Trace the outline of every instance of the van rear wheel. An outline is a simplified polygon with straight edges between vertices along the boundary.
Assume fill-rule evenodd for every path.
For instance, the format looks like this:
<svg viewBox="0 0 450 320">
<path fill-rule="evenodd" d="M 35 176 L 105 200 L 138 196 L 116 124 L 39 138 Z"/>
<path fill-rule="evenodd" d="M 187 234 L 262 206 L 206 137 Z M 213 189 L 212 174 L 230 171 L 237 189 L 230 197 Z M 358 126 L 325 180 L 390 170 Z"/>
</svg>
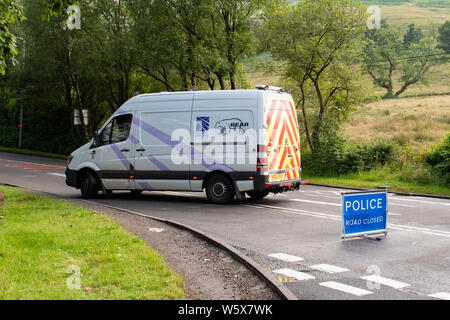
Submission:
<svg viewBox="0 0 450 320">
<path fill-rule="evenodd" d="M 231 202 L 234 197 L 234 190 L 232 181 L 228 177 L 218 174 L 213 176 L 207 181 L 206 186 L 206 193 L 208 200 L 214 203 L 219 204 L 225 204 Z"/>
<path fill-rule="evenodd" d="M 87 171 L 83 173 L 81 180 L 81 188 L 80 186 L 81 194 L 83 199 L 88 199 L 97 198 L 99 189 L 99 184 L 97 179 L 94 175 L 94 174 L 88 171 Z"/>
</svg>

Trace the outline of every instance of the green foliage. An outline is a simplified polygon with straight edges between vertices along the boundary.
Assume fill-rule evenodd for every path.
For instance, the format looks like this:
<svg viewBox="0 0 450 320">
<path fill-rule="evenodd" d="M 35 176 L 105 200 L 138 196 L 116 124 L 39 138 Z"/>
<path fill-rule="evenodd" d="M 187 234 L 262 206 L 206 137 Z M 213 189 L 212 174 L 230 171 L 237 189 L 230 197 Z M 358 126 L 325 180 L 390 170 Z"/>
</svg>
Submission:
<svg viewBox="0 0 450 320">
<path fill-rule="evenodd" d="M 51 17 L 59 17 L 63 19 L 67 17 L 67 13 L 66 11 L 69 6 L 76 4 L 80 3 L 79 2 L 78 0 L 40 0 L 43 6 L 43 12 L 42 16 L 49 21 Z"/>
<path fill-rule="evenodd" d="M 426 161 L 443 175 L 447 178 L 447 184 L 450 185 L 450 134 L 449 133 L 442 143 L 437 145 L 426 154 Z"/>
<path fill-rule="evenodd" d="M 367 171 L 379 166 L 383 166 L 391 162 L 396 149 L 393 143 L 382 141 L 376 143 L 371 145 L 362 145 L 350 146 L 345 149 L 341 158 L 339 173 L 347 173 L 361 171 Z"/>
<path fill-rule="evenodd" d="M 444 53 L 450 54 L 450 21 L 446 21 L 438 30 L 439 31 L 438 42 L 438 48 L 442 49 L 446 52 Z"/>
<path fill-rule="evenodd" d="M 383 24 L 381 28 L 373 33 L 369 34 L 368 44 L 365 49 L 365 64 L 366 70 L 376 85 L 387 90 L 385 97 L 398 97 L 403 93 L 411 86 L 417 83 L 427 83 L 427 76 L 431 67 L 438 64 L 440 61 L 442 50 L 436 48 L 436 43 L 434 39 L 430 37 L 420 38 L 420 33 L 411 26 L 408 32 L 404 37 L 404 43 L 400 39 L 400 32 L 387 24 Z M 399 75 L 400 82 L 395 80 L 395 75 Z M 397 91 L 393 88 L 398 85 Z"/>
<path fill-rule="evenodd" d="M 352 145 L 347 143 L 346 139 L 340 137 L 336 129 L 328 131 L 327 138 L 322 139 L 323 143 L 317 156 L 313 158 L 311 154 L 304 155 L 304 165 L 312 174 L 320 176 L 329 175 L 340 175 L 365 171 L 369 171 L 378 167 L 384 166 L 392 162 L 398 148 L 391 142 L 383 141 L 379 141 L 373 144 L 368 144 Z"/>
<path fill-rule="evenodd" d="M 132 26 L 133 36 L 139 56 L 136 62 L 139 71 L 160 82 L 168 91 L 187 90 L 194 86 L 212 89 L 236 89 L 240 87 L 238 82 L 242 77 L 242 70 L 239 70 L 239 64 L 253 52 L 254 44 L 254 38 L 251 29 L 254 17 L 266 6 L 268 0 L 245 1 L 227 0 L 216 0 L 170 1 L 158 0 L 151 2 L 144 0 L 136 0 L 131 7 L 136 22 Z"/>
<path fill-rule="evenodd" d="M 10 30 L 11 25 L 24 20 L 21 6 L 17 0 L 2 0 L 0 3 L 0 75 L 4 75 L 6 67 L 8 60 L 13 58 L 18 52 L 16 45 L 16 38 Z"/>
<path fill-rule="evenodd" d="M 414 24 L 411 24 L 408 29 L 403 38 L 403 42 L 405 47 L 408 48 L 412 45 L 411 44 L 415 43 L 417 44 L 424 36 L 422 30 L 419 28 L 416 29 Z"/>
</svg>

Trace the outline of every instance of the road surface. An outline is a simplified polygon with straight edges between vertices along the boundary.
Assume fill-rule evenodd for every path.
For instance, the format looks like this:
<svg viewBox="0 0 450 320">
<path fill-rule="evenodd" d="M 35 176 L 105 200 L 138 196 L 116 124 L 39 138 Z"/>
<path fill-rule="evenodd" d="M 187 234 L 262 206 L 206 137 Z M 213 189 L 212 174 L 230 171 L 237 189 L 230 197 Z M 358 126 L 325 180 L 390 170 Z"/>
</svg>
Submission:
<svg viewBox="0 0 450 320">
<path fill-rule="evenodd" d="M 101 198 L 95 202 L 182 223 L 203 231 L 231 245 L 271 272 L 300 299 L 450 299 L 450 200 L 425 197 L 389 195 L 388 236 L 381 240 L 359 238 L 345 241 L 341 239 L 341 228 L 342 224 L 341 189 L 305 185 L 299 191 L 270 196 L 260 201 L 243 200 L 226 206 L 210 204 L 203 193 L 177 192 L 144 192 L 140 197 L 133 197 L 127 192 L 117 192 L 109 199 Z M 79 191 L 65 185 L 64 161 L 0 152 L 0 183 L 15 185 L 60 195 L 69 200 L 80 199 Z"/>
</svg>

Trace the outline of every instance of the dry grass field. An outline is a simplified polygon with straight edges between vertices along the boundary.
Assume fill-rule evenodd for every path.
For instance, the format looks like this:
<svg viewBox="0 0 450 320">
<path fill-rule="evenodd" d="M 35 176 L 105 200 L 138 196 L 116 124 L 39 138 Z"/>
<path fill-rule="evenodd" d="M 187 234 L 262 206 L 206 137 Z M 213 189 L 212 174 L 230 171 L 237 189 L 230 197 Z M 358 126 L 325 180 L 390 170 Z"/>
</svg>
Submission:
<svg viewBox="0 0 450 320">
<path fill-rule="evenodd" d="M 438 27 L 448 20 L 450 20 L 450 8 L 444 8 L 422 7 L 414 6 L 414 4 L 406 4 L 400 5 L 391 6 L 381 5 L 381 18 L 387 20 L 388 23 L 397 27 L 402 31 L 407 30 L 408 26 L 413 23 L 417 27 L 421 28 L 427 36 L 432 35 L 433 29 L 436 35 Z"/>
<path fill-rule="evenodd" d="M 369 143 L 381 139 L 393 141 L 401 145 L 411 144 L 415 150 L 425 149 L 429 146 L 439 143 L 450 130 L 450 95 L 443 95 L 441 96 L 432 96 L 409 98 L 388 99 L 361 106 L 360 108 L 345 125 L 343 129 L 344 133 L 352 143 Z"/>
</svg>

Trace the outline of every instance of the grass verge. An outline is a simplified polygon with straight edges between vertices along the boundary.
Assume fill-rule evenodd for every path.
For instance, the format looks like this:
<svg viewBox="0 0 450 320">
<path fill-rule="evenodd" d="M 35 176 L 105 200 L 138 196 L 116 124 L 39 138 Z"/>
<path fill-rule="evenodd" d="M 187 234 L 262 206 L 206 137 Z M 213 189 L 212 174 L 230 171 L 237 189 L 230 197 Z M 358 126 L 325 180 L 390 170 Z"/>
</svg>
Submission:
<svg viewBox="0 0 450 320">
<path fill-rule="evenodd" d="M 378 170 L 375 169 L 370 171 L 349 174 L 338 176 L 316 176 L 306 173 L 302 175 L 302 180 L 308 180 L 312 183 L 346 187 L 365 188 L 372 189 L 381 186 L 389 186 L 387 190 L 394 192 L 415 193 L 422 194 L 439 195 L 450 196 L 450 189 L 444 186 L 417 183 L 402 181 L 399 178 L 395 173 L 381 175 Z"/>
<path fill-rule="evenodd" d="M 0 210 L 0 255 L 0 299 L 24 299 L 39 300 L 56 299 L 60 300 L 75 299 L 144 299 L 161 300 L 186 298 L 182 287 L 184 282 L 175 272 L 170 269 L 161 256 L 143 241 L 126 231 L 117 223 L 107 216 L 73 204 L 67 201 L 34 195 L 16 188 L 0 187 L 0 192 L 5 194 L 5 204 Z"/>
<path fill-rule="evenodd" d="M 65 155 L 51 153 L 38 151 L 32 150 L 15 148 L 5 147 L 0 146 L 0 151 L 15 153 L 30 155 L 34 155 L 52 158 L 65 160 L 69 157 Z"/>
</svg>

